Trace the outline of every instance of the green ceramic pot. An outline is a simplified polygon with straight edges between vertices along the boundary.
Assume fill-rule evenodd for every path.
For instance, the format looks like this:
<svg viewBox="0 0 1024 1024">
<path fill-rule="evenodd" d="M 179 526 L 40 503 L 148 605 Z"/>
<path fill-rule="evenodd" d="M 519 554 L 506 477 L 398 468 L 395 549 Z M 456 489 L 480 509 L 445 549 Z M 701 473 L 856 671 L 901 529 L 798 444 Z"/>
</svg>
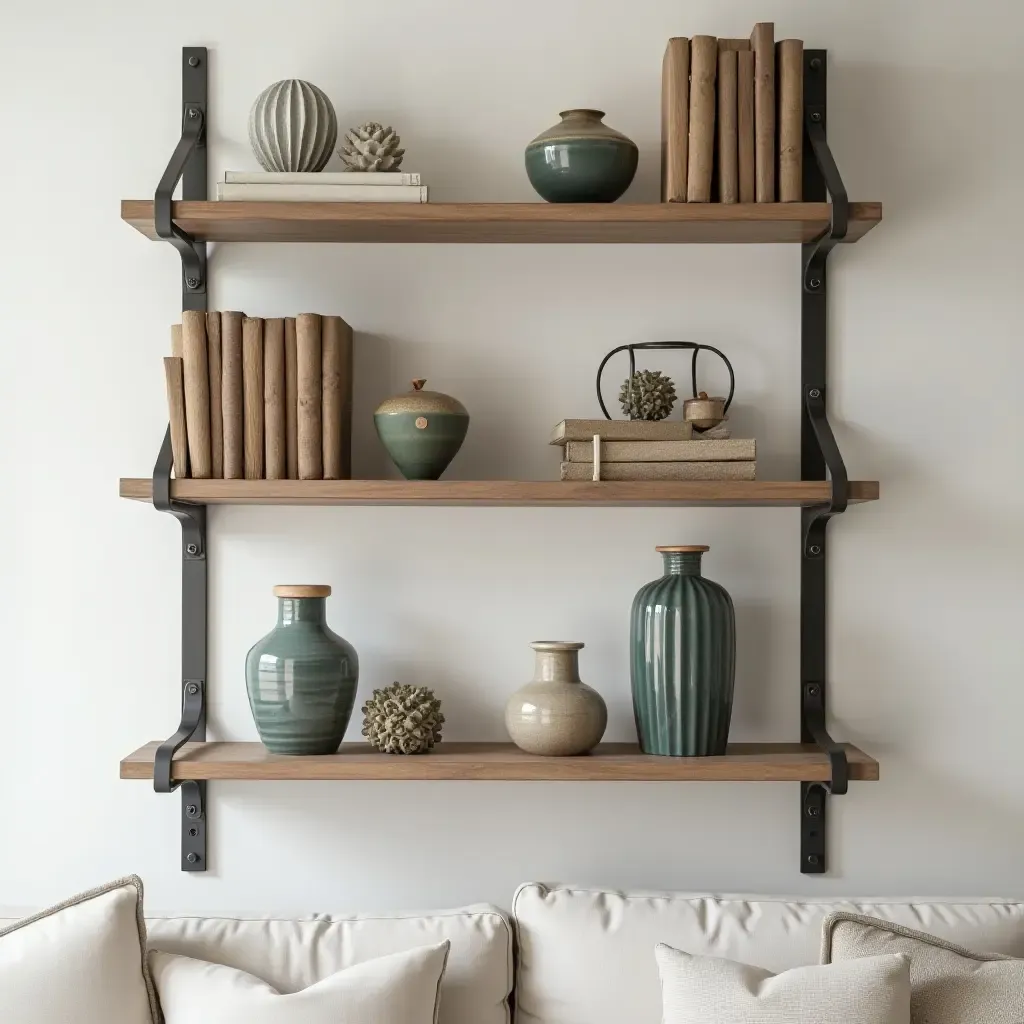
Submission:
<svg viewBox="0 0 1024 1024">
<path fill-rule="evenodd" d="M 277 626 L 250 650 L 246 659 L 246 681 L 251 710 L 262 742 L 272 753 L 298 755 L 333 754 L 338 750 L 351 717 L 358 683 L 358 658 L 353 646 L 327 628 L 325 616 L 325 599 L 332 592 L 329 586 L 281 586 L 273 588 L 279 603 Z"/>
<path fill-rule="evenodd" d="M 554 203 L 590 203 L 613 202 L 624 193 L 632 181 L 638 165 L 638 148 L 630 139 L 601 122 L 605 112 L 588 109 L 574 109 L 560 112 L 561 122 L 539 135 L 527 145 L 525 152 L 526 169 L 530 182 L 544 200 Z"/>
<path fill-rule="evenodd" d="M 708 547 L 658 547 L 664 558 L 665 575 L 641 588 L 634 599 L 631 616 L 630 657 L 632 691 L 636 724 L 641 748 L 645 753 L 675 756 L 721 755 L 726 752 L 733 700 L 735 668 L 735 618 L 732 600 L 724 587 L 701 576 L 701 557 Z"/>
<path fill-rule="evenodd" d="M 374 423 L 379 437 L 397 467 L 407 480 L 437 480 L 459 450 L 465 438 L 469 423 L 469 413 L 459 401 L 443 393 L 423 390 L 424 379 L 413 380 L 411 392 L 387 399 L 374 412 Z"/>
</svg>

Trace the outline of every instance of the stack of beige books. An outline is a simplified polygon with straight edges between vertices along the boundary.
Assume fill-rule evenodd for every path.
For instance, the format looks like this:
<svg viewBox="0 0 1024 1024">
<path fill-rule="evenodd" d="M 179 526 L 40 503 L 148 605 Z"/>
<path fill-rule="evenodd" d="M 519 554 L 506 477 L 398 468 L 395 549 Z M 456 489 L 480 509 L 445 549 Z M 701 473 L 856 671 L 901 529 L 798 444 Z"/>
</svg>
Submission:
<svg viewBox="0 0 1024 1024">
<path fill-rule="evenodd" d="M 555 427 L 549 443 L 563 447 L 560 477 L 563 481 L 650 481 L 755 480 L 756 446 L 754 439 L 706 439 L 692 432 L 691 424 L 678 421 L 629 421 L 576 419 L 563 421 Z"/>
</svg>

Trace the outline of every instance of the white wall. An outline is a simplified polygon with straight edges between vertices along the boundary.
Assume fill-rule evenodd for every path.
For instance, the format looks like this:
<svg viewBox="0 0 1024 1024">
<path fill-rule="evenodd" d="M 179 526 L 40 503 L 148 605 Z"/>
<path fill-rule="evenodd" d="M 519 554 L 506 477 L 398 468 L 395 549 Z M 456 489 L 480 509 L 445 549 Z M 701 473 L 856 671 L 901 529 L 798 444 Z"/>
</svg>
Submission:
<svg viewBox="0 0 1024 1024">
<path fill-rule="evenodd" d="M 4 239 L 0 285 L 4 541 L 0 903 L 41 904 L 128 870 L 145 876 L 152 906 L 265 909 L 382 909 L 488 900 L 507 905 L 516 882 L 540 877 L 624 886 L 833 894 L 1024 894 L 1024 770 L 1022 670 L 1021 295 L 1021 11 L 1002 0 L 798 2 L 522 0 L 518 3 L 222 0 L 198 5 L 6 3 L 0 86 Z M 660 60 L 669 34 L 744 34 L 758 17 L 775 17 L 779 32 L 830 48 L 830 138 L 853 197 L 885 202 L 884 225 L 832 259 L 832 412 L 851 474 L 882 480 L 883 501 L 851 512 L 832 528 L 831 693 L 833 731 L 879 756 L 883 779 L 832 803 L 832 875 L 799 875 L 796 785 L 396 784 L 212 784 L 210 873 L 185 877 L 177 871 L 178 801 L 116 777 L 119 757 L 177 724 L 178 575 L 175 523 L 116 496 L 118 476 L 149 473 L 165 423 L 160 361 L 177 308 L 177 256 L 118 221 L 119 199 L 150 196 L 177 137 L 181 44 L 211 47 L 211 173 L 256 166 L 246 144 L 246 111 L 261 87 L 281 77 L 304 76 L 327 90 L 345 126 L 373 117 L 396 125 L 437 200 L 530 200 L 521 147 L 568 105 L 598 106 L 641 146 L 641 168 L 628 200 L 656 199 Z M 255 739 L 242 682 L 244 653 L 274 622 L 273 583 L 300 580 L 334 584 L 329 619 L 361 652 L 361 693 L 397 678 L 437 687 L 453 738 L 500 738 L 503 699 L 531 675 L 530 640 L 549 635 L 586 641 L 581 668 L 611 705 L 610 739 L 630 737 L 626 622 L 631 594 L 658 571 L 655 543 L 709 542 L 708 572 L 734 594 L 741 638 L 735 739 L 797 737 L 798 514 L 791 510 L 221 509 L 211 512 L 211 728 L 218 737 Z M 212 254 L 212 306 L 265 315 L 339 311 L 358 329 L 357 469 L 370 476 L 386 472 L 368 417 L 377 402 L 416 375 L 464 400 L 474 421 L 451 477 L 553 477 L 558 457 L 544 442 L 555 420 L 595 413 L 591 377 L 603 352 L 626 341 L 684 337 L 723 346 L 738 366 L 737 429 L 757 434 L 764 476 L 794 476 L 798 465 L 798 251 L 780 247 L 229 246 Z"/>
</svg>

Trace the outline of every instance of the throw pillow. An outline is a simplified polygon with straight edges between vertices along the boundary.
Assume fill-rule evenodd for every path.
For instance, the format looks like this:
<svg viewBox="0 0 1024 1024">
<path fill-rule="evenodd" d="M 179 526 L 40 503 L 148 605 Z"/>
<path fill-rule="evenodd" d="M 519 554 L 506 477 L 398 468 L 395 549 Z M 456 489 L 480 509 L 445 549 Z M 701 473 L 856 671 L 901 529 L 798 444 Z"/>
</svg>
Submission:
<svg viewBox="0 0 1024 1024">
<path fill-rule="evenodd" d="M 844 1024 L 909 1024 L 910 990 L 907 958 L 900 956 L 879 956 L 825 967 L 815 966 L 797 968 L 775 975 L 763 969 L 723 959 L 686 954 L 662 943 L 655 948 L 662 985 L 663 1024 Z"/>
<path fill-rule="evenodd" d="M 133 876 L 87 892 L 0 931 L 0 1021 L 21 1024 L 53 1024 L 57 1022 L 80 1024 L 154 1024 L 159 1018 L 145 955 L 146 938 L 142 907 L 143 893 L 141 880 Z"/>
<path fill-rule="evenodd" d="M 848 962 L 853 958 L 896 953 L 905 954 L 910 960 L 911 1020 L 914 1024 L 1019 1024 L 1024 1021 L 1024 960 L 993 954 L 975 953 L 934 936 L 880 920 L 844 912 L 835 912 L 824 921 L 822 959 L 824 963 Z"/>
<path fill-rule="evenodd" d="M 150 959 L 165 1024 L 437 1024 L 440 985 L 451 944 L 447 941 L 434 946 L 421 947 L 361 963 L 329 976 L 297 993 L 280 994 L 265 982 L 243 971 L 178 955 L 152 952 Z"/>
</svg>

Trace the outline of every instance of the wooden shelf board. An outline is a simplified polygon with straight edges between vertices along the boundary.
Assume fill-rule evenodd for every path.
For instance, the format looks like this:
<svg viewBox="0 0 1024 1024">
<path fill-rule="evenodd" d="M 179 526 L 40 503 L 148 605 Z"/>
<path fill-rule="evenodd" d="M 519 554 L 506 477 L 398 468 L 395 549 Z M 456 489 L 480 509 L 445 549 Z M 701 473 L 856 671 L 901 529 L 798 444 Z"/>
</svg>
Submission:
<svg viewBox="0 0 1024 1024">
<path fill-rule="evenodd" d="M 830 486 L 827 482 L 767 481 L 603 482 L 522 481 L 410 481 L 386 480 L 302 481 L 186 480 L 171 482 L 171 498 L 199 504 L 509 506 L 655 506 L 662 505 L 783 506 L 794 507 L 821 504 L 829 499 Z M 151 502 L 152 484 L 149 478 L 121 478 L 120 497 Z M 878 500 L 878 481 L 850 481 L 850 502 Z"/>
<path fill-rule="evenodd" d="M 450 204 L 178 201 L 172 207 L 173 221 L 197 240 L 231 242 L 546 243 L 802 243 L 814 239 L 829 227 L 831 209 L 828 203 L 720 204 L 557 204 L 536 203 Z M 851 203 L 847 242 L 856 242 L 882 219 L 881 203 Z M 150 239 L 157 239 L 151 200 L 122 200 L 121 218 Z"/>
<path fill-rule="evenodd" d="M 448 781 L 465 780 L 488 781 L 829 781 L 829 760 L 814 746 L 796 744 L 732 743 L 726 756 L 691 758 L 658 757 L 641 754 L 634 744 L 603 744 L 587 756 L 549 758 L 528 754 L 508 743 L 442 743 L 429 754 L 417 756 L 381 755 L 362 743 L 344 744 L 337 755 L 293 757 L 271 754 L 258 742 L 187 743 L 173 760 L 172 778 L 179 781 L 226 779 L 258 781 L 284 780 L 357 781 Z M 151 742 L 123 759 L 120 766 L 121 779 L 152 779 L 157 742 Z M 847 745 L 851 780 L 878 781 L 879 764 L 858 748 Z"/>
</svg>

